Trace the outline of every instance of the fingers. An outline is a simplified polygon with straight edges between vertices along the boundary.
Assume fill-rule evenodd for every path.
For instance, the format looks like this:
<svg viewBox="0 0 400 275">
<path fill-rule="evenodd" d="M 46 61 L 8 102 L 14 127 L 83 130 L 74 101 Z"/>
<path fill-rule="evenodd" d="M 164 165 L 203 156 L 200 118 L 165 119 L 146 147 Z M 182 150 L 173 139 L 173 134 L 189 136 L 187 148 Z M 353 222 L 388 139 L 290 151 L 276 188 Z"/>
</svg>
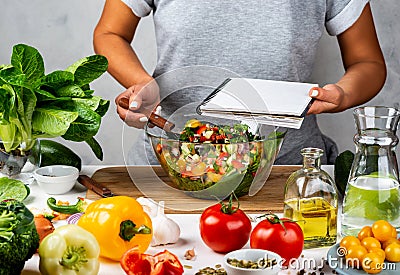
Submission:
<svg viewBox="0 0 400 275">
<path fill-rule="evenodd" d="M 330 84 L 328 85 L 327 85 L 322 88 L 318 87 L 312 88 L 309 92 L 309 96 L 318 100 L 334 104 L 339 104 L 340 102 L 342 91 L 339 91 L 339 87 L 336 85 Z"/>
<path fill-rule="evenodd" d="M 129 99 L 129 109 L 134 111 L 139 109 L 141 107 L 142 103 L 142 97 L 140 92 L 137 86 L 133 86 L 131 92 Z"/>
<path fill-rule="evenodd" d="M 156 110 L 154 112 L 155 114 L 161 116 L 161 110 L 162 108 L 159 104 L 156 108 Z"/>
<path fill-rule="evenodd" d="M 158 104 L 159 100 L 159 93 L 157 87 L 159 86 L 143 84 L 138 84 L 130 87 L 118 96 L 115 100 L 117 107 L 117 112 L 120 118 L 126 123 L 130 126 L 138 128 L 143 128 L 147 122 L 151 112 L 152 112 L 154 107 Z M 161 111 L 160 105 L 155 111 L 155 113 L 160 115 Z"/>
<path fill-rule="evenodd" d="M 308 112 L 308 114 L 315 114 L 322 113 L 335 112 L 339 111 L 339 106 L 342 104 L 344 96 L 344 92 L 342 88 L 337 85 L 333 84 L 328 84 L 322 88 L 318 87 L 312 88 L 309 92 L 309 96 L 315 99 Z"/>
<path fill-rule="evenodd" d="M 120 106 L 121 105 L 117 105 L 117 112 L 120 118 L 128 125 L 132 127 L 139 128 L 144 128 L 145 125 L 147 121 L 147 117 L 143 114 L 135 112 L 133 112 Z"/>
</svg>

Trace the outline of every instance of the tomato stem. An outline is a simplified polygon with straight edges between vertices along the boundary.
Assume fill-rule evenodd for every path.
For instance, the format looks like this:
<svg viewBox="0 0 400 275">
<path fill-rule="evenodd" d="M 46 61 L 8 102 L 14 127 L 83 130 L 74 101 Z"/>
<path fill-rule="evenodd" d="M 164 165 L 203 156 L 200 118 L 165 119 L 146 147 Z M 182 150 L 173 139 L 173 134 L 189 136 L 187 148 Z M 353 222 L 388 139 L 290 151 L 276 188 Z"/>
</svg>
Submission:
<svg viewBox="0 0 400 275">
<path fill-rule="evenodd" d="M 220 202 L 221 206 L 221 212 L 223 212 L 225 214 L 232 214 L 236 212 L 240 207 L 240 203 L 237 197 L 234 192 L 232 192 L 229 198 L 228 204 L 226 204 L 222 201 Z M 234 208 L 232 205 L 233 203 L 233 198 L 234 196 L 237 202 L 237 207 Z"/>
<path fill-rule="evenodd" d="M 292 220 L 282 220 L 275 214 L 271 213 L 267 213 L 267 214 L 262 215 L 256 218 L 261 218 L 265 217 L 270 223 L 274 224 L 278 224 L 278 223 L 282 226 L 285 231 L 286 234 L 287 230 L 284 224 L 286 222 L 295 222 Z"/>
</svg>

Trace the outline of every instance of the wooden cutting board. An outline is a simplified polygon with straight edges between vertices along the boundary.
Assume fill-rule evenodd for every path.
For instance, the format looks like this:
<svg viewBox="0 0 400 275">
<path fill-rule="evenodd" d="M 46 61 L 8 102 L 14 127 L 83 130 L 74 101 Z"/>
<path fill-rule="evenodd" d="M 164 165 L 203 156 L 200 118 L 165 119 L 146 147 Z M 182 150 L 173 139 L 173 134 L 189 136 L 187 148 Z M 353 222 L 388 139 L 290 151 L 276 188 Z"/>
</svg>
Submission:
<svg viewBox="0 0 400 275">
<path fill-rule="evenodd" d="M 131 166 L 127 167 L 111 167 L 98 170 L 93 174 L 92 178 L 102 185 L 107 187 L 116 195 L 123 195 L 136 198 L 141 197 L 148 197 L 156 201 L 165 201 L 165 213 L 200 213 L 207 207 L 216 203 L 216 200 L 206 200 L 194 198 L 180 191 L 169 186 L 170 180 L 167 175 L 160 166 Z M 269 178 L 261 189 L 253 196 L 246 195 L 240 198 L 240 208 L 248 213 L 266 213 L 270 211 L 276 213 L 283 212 L 284 187 L 287 179 L 291 173 L 299 169 L 301 166 L 273 166 Z M 86 196 L 87 199 L 96 200 L 102 197 L 88 189 Z"/>
</svg>

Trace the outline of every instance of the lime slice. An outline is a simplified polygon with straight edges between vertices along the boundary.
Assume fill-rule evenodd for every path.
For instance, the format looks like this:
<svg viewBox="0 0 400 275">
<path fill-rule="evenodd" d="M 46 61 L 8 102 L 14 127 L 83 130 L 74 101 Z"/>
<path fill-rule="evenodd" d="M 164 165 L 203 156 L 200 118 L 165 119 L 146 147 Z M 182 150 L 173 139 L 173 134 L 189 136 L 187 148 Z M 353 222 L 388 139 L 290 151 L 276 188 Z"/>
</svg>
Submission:
<svg viewBox="0 0 400 275">
<path fill-rule="evenodd" d="M 27 186 L 21 181 L 13 179 L 10 179 L 6 177 L 2 177 L 1 179 L 0 177 L 0 201 L 10 199 L 14 199 L 20 201 L 22 201 L 29 195 L 30 191 L 29 187 Z"/>
</svg>

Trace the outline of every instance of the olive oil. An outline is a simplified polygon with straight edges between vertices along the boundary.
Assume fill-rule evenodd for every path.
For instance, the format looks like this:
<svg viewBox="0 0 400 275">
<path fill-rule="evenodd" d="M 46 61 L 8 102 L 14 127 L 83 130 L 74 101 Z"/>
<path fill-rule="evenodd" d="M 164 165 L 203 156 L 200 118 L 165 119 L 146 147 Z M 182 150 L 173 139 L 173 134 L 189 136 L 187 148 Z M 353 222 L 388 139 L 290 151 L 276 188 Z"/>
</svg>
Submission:
<svg viewBox="0 0 400 275">
<path fill-rule="evenodd" d="M 321 197 L 311 197 L 313 198 L 291 199 L 284 202 L 284 216 L 298 222 L 304 233 L 304 248 L 314 248 L 333 245 L 336 243 L 337 229 L 337 208 L 333 206 Z"/>
<path fill-rule="evenodd" d="M 285 187 L 284 210 L 284 216 L 297 222 L 302 229 L 304 234 L 304 248 L 314 248 L 335 245 L 337 236 L 337 212 L 338 202 L 336 185 L 333 180 L 327 172 L 321 169 L 321 157 L 323 154 L 323 150 L 318 148 L 304 148 L 300 151 L 303 156 L 303 164 L 302 168 L 292 173 L 287 180 Z"/>
</svg>

